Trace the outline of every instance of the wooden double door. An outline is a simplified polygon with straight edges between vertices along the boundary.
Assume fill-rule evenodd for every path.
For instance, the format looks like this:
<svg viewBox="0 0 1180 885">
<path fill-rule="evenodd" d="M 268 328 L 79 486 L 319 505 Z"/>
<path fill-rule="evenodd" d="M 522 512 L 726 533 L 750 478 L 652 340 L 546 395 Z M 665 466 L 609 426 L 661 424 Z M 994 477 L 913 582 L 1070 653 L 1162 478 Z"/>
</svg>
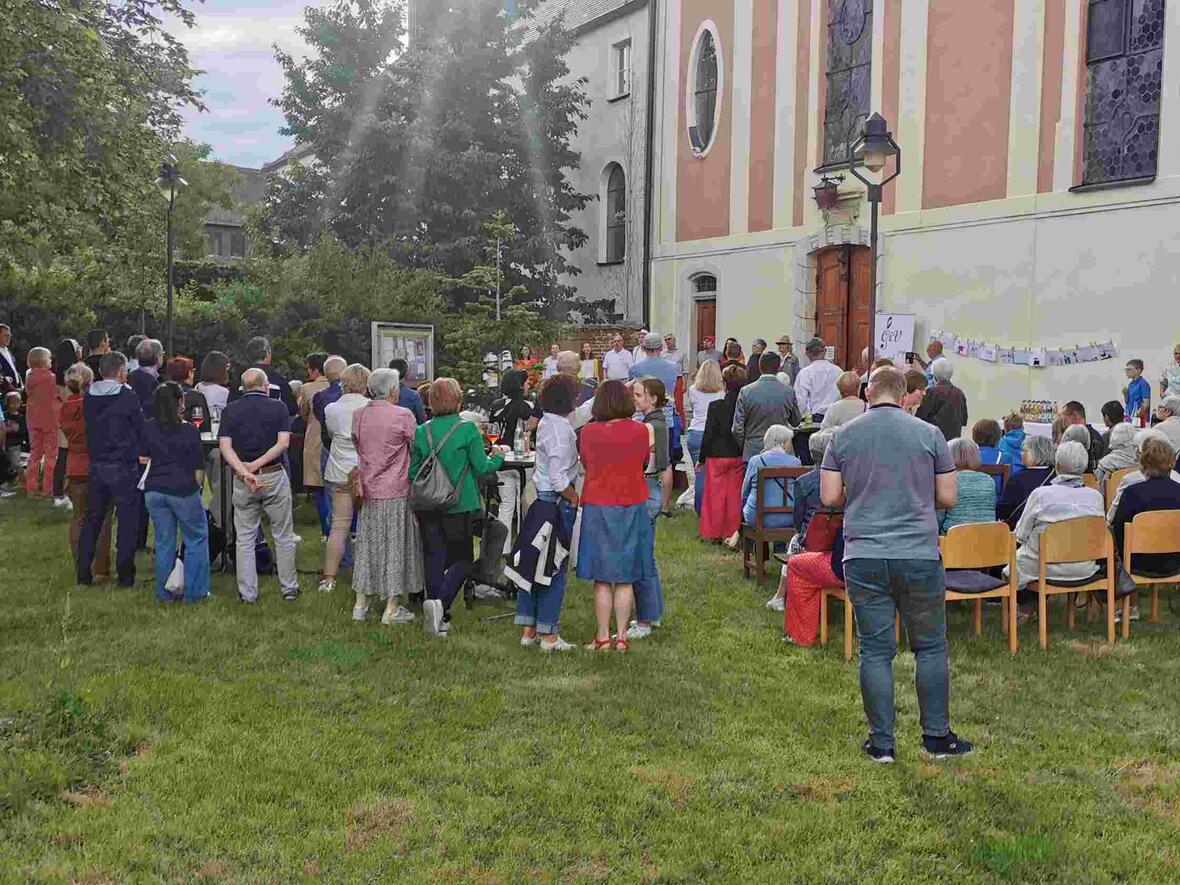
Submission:
<svg viewBox="0 0 1180 885">
<path fill-rule="evenodd" d="M 864 246 L 841 245 L 817 253 L 816 334 L 829 346 L 835 346 L 835 363 L 845 369 L 856 369 L 863 348 L 869 346 L 870 249 Z"/>
</svg>

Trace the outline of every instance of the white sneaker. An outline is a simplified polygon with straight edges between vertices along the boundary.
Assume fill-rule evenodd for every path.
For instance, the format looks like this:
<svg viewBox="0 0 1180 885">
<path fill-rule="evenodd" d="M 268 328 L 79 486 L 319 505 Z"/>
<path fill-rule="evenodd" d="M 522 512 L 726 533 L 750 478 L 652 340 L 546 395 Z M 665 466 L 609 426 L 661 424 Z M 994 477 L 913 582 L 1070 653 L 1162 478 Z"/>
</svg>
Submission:
<svg viewBox="0 0 1180 885">
<path fill-rule="evenodd" d="M 650 637 L 652 633 L 652 626 L 633 622 L 627 631 L 626 636 L 628 640 L 640 639 Z"/>
<path fill-rule="evenodd" d="M 503 592 L 496 588 L 486 584 L 478 583 L 473 587 L 473 598 L 480 600 L 500 600 L 505 598 Z"/>
<path fill-rule="evenodd" d="M 303 537 L 297 534 L 293 534 L 293 539 L 296 543 L 300 543 L 303 541 Z"/>
<path fill-rule="evenodd" d="M 387 625 L 401 625 L 413 622 L 415 620 L 415 616 L 413 612 L 403 606 L 399 605 L 396 610 L 391 612 L 387 609 L 382 618 L 382 624 Z"/>
<path fill-rule="evenodd" d="M 352 614 L 352 619 L 355 621 L 364 621 L 368 615 L 369 607 L 367 603 L 362 606 L 354 606 Z"/>
<path fill-rule="evenodd" d="M 765 607 L 773 611 L 782 612 L 785 610 L 785 600 L 776 594 L 766 601 Z"/>
<path fill-rule="evenodd" d="M 445 638 L 448 636 L 452 626 L 452 622 L 444 619 L 440 621 L 439 628 L 439 638 Z"/>
<path fill-rule="evenodd" d="M 539 640 L 540 651 L 544 653 L 559 652 L 574 650 L 576 646 L 562 639 L 559 635 L 555 635 L 552 641 L 544 639 Z"/>
<path fill-rule="evenodd" d="M 4 489 L 0 487 L 0 499 L 5 499 L 12 498 L 17 496 L 17 492 Z"/>
<path fill-rule="evenodd" d="M 522 633 L 520 640 L 520 645 L 525 648 L 529 648 L 539 643 L 539 638 L 537 634 L 529 635 L 525 635 Z"/>
<path fill-rule="evenodd" d="M 437 600 L 428 599 L 423 601 L 423 623 L 425 632 L 430 635 L 436 636 L 440 635 L 440 628 L 443 614 L 441 601 Z"/>
<path fill-rule="evenodd" d="M 330 593 L 334 591 L 336 583 L 334 579 L 325 578 L 320 581 L 317 590 L 322 593 Z"/>
<path fill-rule="evenodd" d="M 73 511 L 73 505 L 69 498 L 62 496 L 54 498 L 52 506 L 56 509 L 63 508 Z"/>
</svg>

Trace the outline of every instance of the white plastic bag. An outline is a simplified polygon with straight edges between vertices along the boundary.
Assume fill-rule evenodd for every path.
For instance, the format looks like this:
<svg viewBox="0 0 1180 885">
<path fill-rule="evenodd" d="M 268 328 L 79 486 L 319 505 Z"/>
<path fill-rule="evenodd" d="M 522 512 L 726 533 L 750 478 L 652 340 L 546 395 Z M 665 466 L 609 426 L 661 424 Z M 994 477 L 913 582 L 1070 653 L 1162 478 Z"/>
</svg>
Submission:
<svg viewBox="0 0 1180 885">
<path fill-rule="evenodd" d="M 174 594 L 183 592 L 184 586 L 184 571 L 183 560 L 179 557 L 177 557 L 173 568 L 165 584 L 165 589 L 169 592 Z"/>
</svg>

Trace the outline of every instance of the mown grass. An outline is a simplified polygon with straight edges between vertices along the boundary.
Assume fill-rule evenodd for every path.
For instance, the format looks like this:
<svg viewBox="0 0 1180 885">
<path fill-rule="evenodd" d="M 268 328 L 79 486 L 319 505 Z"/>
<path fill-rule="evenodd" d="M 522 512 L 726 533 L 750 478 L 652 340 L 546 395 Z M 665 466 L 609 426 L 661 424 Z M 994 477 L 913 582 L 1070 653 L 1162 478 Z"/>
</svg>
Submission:
<svg viewBox="0 0 1180 885">
<path fill-rule="evenodd" d="M 857 752 L 865 731 L 853 665 L 840 662 L 840 641 L 821 651 L 783 646 L 780 625 L 762 606 L 768 591 L 741 580 L 736 560 L 696 541 L 693 516 L 661 524 L 658 544 L 670 614 L 657 636 L 626 655 L 543 656 L 519 649 L 511 622 L 480 623 L 488 608 L 458 613 L 452 638 L 428 643 L 420 629 L 352 624 L 347 585 L 330 597 L 317 595 L 310 575 L 298 605 L 283 604 L 271 578 L 257 607 L 236 606 L 229 578 L 217 576 L 214 602 L 201 608 L 158 606 L 146 586 L 130 591 L 73 588 L 62 515 L 21 499 L 0 510 L 2 674 L 0 678 L 0 873 L 5 881 L 466 881 L 1069 882 L 1174 882 L 1180 880 L 1180 651 L 1176 617 L 1166 605 L 1163 625 L 1135 624 L 1131 641 L 1108 652 L 1095 625 L 1069 636 L 1058 609 L 1049 653 L 1040 652 L 1030 627 L 1015 660 L 1006 655 L 995 610 L 981 639 L 970 636 L 966 608 L 951 617 L 955 729 L 978 742 L 977 755 L 948 765 L 919 756 L 912 656 L 897 659 L 900 764 L 887 769 L 868 765 Z M 563 632 L 573 640 L 592 635 L 589 588 L 575 581 L 567 598 Z M 306 530 L 300 565 L 314 570 L 321 548 L 302 508 Z"/>
</svg>

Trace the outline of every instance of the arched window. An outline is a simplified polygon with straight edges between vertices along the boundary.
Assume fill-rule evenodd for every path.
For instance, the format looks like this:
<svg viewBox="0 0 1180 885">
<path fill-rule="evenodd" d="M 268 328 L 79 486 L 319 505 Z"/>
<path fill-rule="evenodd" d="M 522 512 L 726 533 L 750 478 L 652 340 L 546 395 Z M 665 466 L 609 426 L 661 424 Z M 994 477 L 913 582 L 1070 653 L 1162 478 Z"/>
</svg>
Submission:
<svg viewBox="0 0 1180 885">
<path fill-rule="evenodd" d="M 716 122 L 718 114 L 718 99 L 723 77 L 723 72 L 718 50 L 716 34 L 709 22 L 703 24 L 695 42 L 690 60 L 688 99 L 688 112 L 689 134 L 693 152 L 704 155 L 712 145 L 716 131 Z"/>
<path fill-rule="evenodd" d="M 714 275 L 706 273 L 702 273 L 693 278 L 692 282 L 695 295 L 700 296 L 715 295 L 717 291 L 717 280 Z"/>
<path fill-rule="evenodd" d="M 605 222 L 605 261 L 611 263 L 624 261 L 626 254 L 626 231 L 627 209 L 625 173 L 619 164 L 611 164 L 608 174 L 605 207 L 606 215 Z"/>
</svg>

